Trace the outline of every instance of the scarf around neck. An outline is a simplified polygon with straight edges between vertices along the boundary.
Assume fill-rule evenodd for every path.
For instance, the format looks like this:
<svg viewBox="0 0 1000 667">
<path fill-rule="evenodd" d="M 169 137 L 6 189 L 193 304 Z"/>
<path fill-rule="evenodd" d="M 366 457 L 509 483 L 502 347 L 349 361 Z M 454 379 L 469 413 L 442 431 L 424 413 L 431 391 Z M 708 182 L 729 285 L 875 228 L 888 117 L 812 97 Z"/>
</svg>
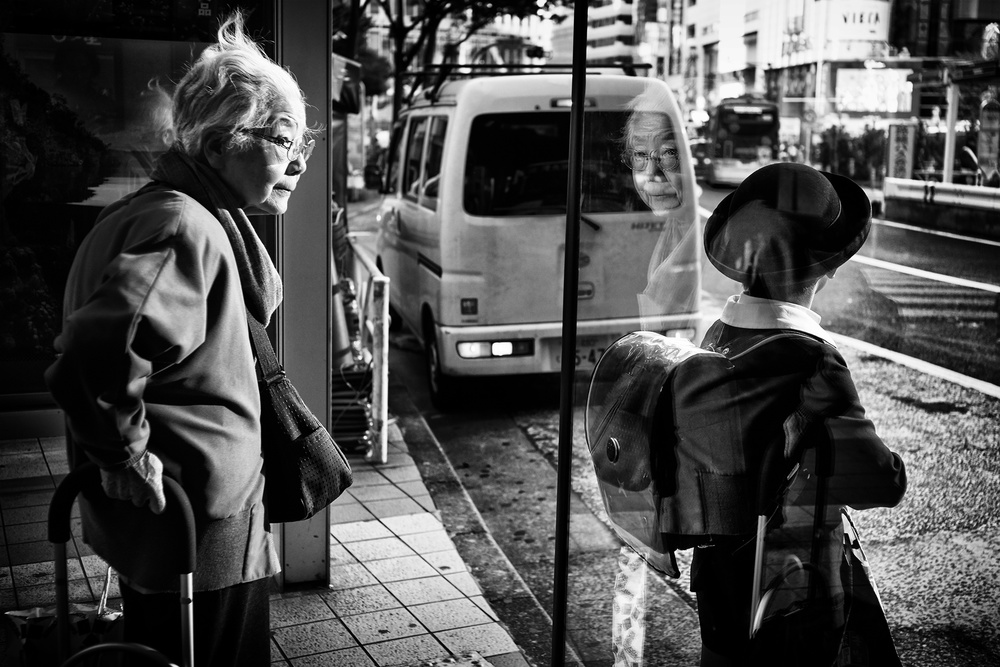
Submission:
<svg viewBox="0 0 1000 667">
<path fill-rule="evenodd" d="M 235 256 L 247 309 L 258 321 L 266 325 L 283 298 L 281 279 L 264 246 L 243 210 L 235 202 L 232 192 L 211 167 L 175 149 L 172 149 L 159 158 L 151 178 L 194 198 L 215 216 L 222 225 L 232 246 Z"/>
</svg>

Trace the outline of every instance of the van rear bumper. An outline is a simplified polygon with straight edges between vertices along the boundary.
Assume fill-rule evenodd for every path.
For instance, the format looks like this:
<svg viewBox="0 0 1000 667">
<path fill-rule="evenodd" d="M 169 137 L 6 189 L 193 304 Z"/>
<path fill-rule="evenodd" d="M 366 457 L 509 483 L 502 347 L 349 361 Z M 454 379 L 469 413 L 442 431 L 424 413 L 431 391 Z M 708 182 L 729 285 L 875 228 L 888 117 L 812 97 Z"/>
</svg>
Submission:
<svg viewBox="0 0 1000 667">
<path fill-rule="evenodd" d="M 557 322 L 494 326 L 437 326 L 437 333 L 442 370 L 446 375 L 463 376 L 511 375 L 546 373 L 555 373 L 561 371 L 561 350 L 562 324 Z M 688 332 L 687 336 L 697 343 L 701 318 L 699 313 L 686 313 L 677 315 L 655 317 L 590 320 L 578 322 L 575 366 L 579 372 L 590 372 L 600 355 L 607 347 L 621 336 L 632 331 L 645 330 L 661 332 Z M 459 343 L 479 342 L 520 341 L 533 341 L 533 351 L 530 355 L 481 358 L 463 358 L 458 351 Z"/>
</svg>

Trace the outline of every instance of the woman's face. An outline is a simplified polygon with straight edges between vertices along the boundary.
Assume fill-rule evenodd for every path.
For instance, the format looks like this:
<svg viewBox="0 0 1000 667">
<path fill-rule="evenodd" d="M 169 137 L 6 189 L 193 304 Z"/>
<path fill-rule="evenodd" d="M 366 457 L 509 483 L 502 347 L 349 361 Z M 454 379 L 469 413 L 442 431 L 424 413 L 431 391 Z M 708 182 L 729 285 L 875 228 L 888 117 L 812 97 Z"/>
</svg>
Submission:
<svg viewBox="0 0 1000 667">
<path fill-rule="evenodd" d="M 627 150 L 630 156 L 634 185 L 642 201 L 654 212 L 661 213 L 680 207 L 682 201 L 682 188 L 680 166 L 680 156 L 674 130 L 667 115 L 662 113 L 637 111 L 631 115 Z"/>
<path fill-rule="evenodd" d="M 297 114 L 289 103 L 277 107 L 271 116 L 269 126 L 261 128 L 244 128 L 245 133 L 252 135 L 248 144 L 243 148 L 231 145 L 224 149 L 215 166 L 221 177 L 231 188 L 248 214 L 283 214 L 287 209 L 288 201 L 298 182 L 299 178 L 306 170 L 306 154 L 300 154 L 293 160 L 288 160 L 288 149 L 261 136 L 278 140 L 283 139 L 293 142 L 301 142 L 304 128 L 304 108 L 299 109 Z"/>
</svg>

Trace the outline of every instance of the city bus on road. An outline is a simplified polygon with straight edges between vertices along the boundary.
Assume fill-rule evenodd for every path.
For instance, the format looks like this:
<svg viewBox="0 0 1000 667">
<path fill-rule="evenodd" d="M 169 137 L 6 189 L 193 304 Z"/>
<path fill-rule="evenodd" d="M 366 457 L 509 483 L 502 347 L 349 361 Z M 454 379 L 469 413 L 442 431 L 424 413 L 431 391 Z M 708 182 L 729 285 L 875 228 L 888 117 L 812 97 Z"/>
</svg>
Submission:
<svg viewBox="0 0 1000 667">
<path fill-rule="evenodd" d="M 712 185 L 739 185 L 745 177 L 760 167 L 776 161 L 779 141 L 779 109 L 777 104 L 755 96 L 744 96 L 722 100 L 711 115 L 706 136 L 708 151 L 706 181 Z"/>
<path fill-rule="evenodd" d="M 404 324 L 419 340 L 425 352 L 431 399 L 439 408 L 453 401 L 466 377 L 559 373 L 560 367 L 572 76 L 555 73 L 482 77 L 450 81 L 403 111 L 392 141 L 380 209 L 376 253 L 379 268 L 390 278 L 390 313 L 395 324 Z M 666 83 L 652 78 L 591 73 L 586 80 L 582 186 L 577 348 L 573 364 L 582 377 L 588 377 L 603 350 L 624 334 L 641 328 L 697 341 L 700 318 L 700 239 L 694 171 L 679 106 Z"/>
</svg>

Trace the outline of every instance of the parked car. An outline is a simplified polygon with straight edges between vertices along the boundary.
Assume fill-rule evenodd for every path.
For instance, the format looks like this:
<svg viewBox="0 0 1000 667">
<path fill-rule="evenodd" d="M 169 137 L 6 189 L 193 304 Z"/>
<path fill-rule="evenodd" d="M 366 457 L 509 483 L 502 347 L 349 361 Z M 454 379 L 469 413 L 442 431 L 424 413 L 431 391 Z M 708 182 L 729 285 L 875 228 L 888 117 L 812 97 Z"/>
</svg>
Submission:
<svg viewBox="0 0 1000 667">
<path fill-rule="evenodd" d="M 420 340 L 425 352 L 432 401 L 440 408 L 449 406 L 463 377 L 557 373 L 561 370 L 562 313 L 572 80 L 571 74 L 523 74 L 448 81 L 438 90 L 403 111 L 390 143 L 376 245 L 377 264 L 390 279 L 390 312 Z M 623 334 L 641 328 L 694 339 L 700 322 L 700 264 L 696 185 L 684 131 L 670 135 L 682 185 L 676 208 L 668 213 L 650 211 L 635 190 L 632 168 L 624 161 L 622 139 L 631 101 L 652 87 L 663 101 L 662 114 L 670 127 L 684 128 L 678 105 L 663 80 L 601 73 L 587 77 L 581 218 L 576 369 L 589 374 L 603 350 Z"/>
</svg>

